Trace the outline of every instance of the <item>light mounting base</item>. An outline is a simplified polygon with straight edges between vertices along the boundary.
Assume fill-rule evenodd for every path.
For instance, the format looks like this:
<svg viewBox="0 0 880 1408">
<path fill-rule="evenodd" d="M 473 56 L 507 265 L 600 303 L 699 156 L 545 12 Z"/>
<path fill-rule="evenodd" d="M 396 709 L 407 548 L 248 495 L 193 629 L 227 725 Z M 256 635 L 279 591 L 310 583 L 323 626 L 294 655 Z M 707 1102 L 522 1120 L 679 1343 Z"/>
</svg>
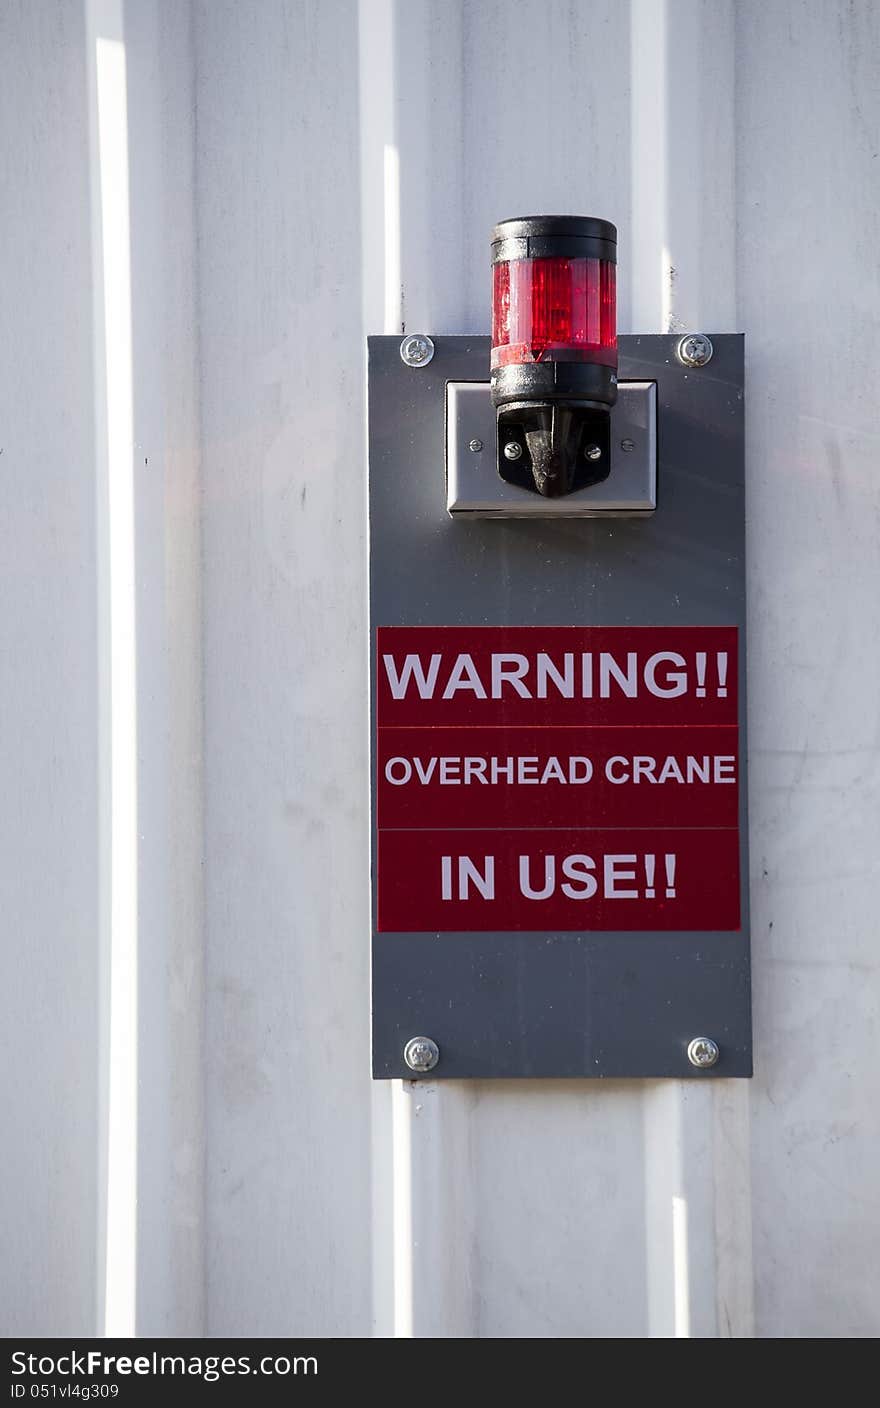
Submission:
<svg viewBox="0 0 880 1408">
<path fill-rule="evenodd" d="M 496 461 L 496 413 L 491 401 L 489 382 L 449 382 L 446 388 L 447 432 L 447 509 L 452 518 L 575 518 L 647 516 L 655 511 L 657 474 L 656 383 L 647 381 L 620 381 L 617 402 L 608 414 L 608 435 L 587 438 L 578 452 L 584 456 L 585 480 L 600 480 L 555 497 L 547 497 L 528 486 L 532 473 L 526 437 L 506 433 L 507 417 L 514 409 L 505 407 L 499 412 Z M 505 458 L 505 445 L 520 442 L 521 453 L 512 460 Z M 585 458 L 594 442 L 601 454 L 597 460 Z"/>
</svg>

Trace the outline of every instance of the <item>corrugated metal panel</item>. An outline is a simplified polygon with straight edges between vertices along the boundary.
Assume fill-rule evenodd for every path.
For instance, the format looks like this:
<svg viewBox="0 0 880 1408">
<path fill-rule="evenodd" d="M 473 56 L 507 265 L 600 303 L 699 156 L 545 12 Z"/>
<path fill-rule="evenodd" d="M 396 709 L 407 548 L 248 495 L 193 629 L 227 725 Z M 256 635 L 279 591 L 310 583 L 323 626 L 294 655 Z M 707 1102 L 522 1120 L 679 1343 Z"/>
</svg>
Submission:
<svg viewBox="0 0 880 1408">
<path fill-rule="evenodd" d="M 135 1276 L 139 1333 L 491 1336 L 869 1336 L 878 1332 L 875 880 L 878 664 L 871 643 L 880 575 L 876 460 L 878 21 L 868 0 L 631 0 L 261 0 L 34 3 L 3 16 L 7 185 L 3 481 L 8 486 L 3 623 L 13 644 L 4 705 L 7 1080 L 1 1082 L 11 1151 L 0 1175 L 9 1244 L 0 1319 L 6 1334 L 86 1333 L 104 1327 L 106 1275 Z M 499 218 L 536 209 L 606 214 L 621 227 L 621 328 L 634 332 L 702 326 L 748 334 L 751 792 L 757 1075 L 754 1084 L 572 1083 L 371 1087 L 369 1070 L 363 337 L 366 331 L 486 329 L 488 228 Z M 107 258 L 96 44 L 101 36 L 123 46 L 126 84 L 132 407 L 136 662 L 134 733 L 114 733 L 110 525 L 115 365 L 107 368 L 107 299 L 126 312 Z M 112 898 L 127 853 L 102 820 L 126 736 L 137 750 L 136 925 L 114 930 Z M 117 940 L 136 963 L 137 1030 L 112 1025 L 110 960 Z M 106 1078 L 114 1033 L 138 1065 L 137 1119 Z M 121 1112 L 136 1137 L 137 1187 L 113 1154 L 113 1120 Z"/>
</svg>

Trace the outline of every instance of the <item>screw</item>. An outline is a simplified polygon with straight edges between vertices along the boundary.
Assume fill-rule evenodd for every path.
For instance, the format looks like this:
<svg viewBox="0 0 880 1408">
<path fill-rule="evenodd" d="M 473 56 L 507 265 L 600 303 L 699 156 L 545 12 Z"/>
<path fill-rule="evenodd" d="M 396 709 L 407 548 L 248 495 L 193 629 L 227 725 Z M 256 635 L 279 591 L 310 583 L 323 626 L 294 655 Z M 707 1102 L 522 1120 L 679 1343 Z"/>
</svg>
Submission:
<svg viewBox="0 0 880 1408">
<path fill-rule="evenodd" d="M 419 1036 L 408 1040 L 404 1049 L 404 1058 L 407 1065 L 410 1069 L 418 1073 L 423 1073 L 429 1071 L 435 1067 L 439 1060 L 439 1049 L 437 1045 L 431 1038 Z"/>
<path fill-rule="evenodd" d="M 621 450 L 628 453 L 634 450 L 635 446 L 635 442 L 629 438 L 624 438 L 620 443 Z"/>
<path fill-rule="evenodd" d="M 469 445 L 470 452 L 477 453 L 483 449 L 483 441 L 477 438 L 475 438 L 470 440 Z"/>
<path fill-rule="evenodd" d="M 712 358 L 714 349 L 711 340 L 706 334 L 696 333 L 681 338 L 677 347 L 677 355 L 682 364 L 689 367 L 696 368 L 704 367 Z"/>
<path fill-rule="evenodd" d="M 718 1045 L 713 1039 L 706 1037 L 695 1037 L 688 1044 L 687 1053 L 690 1063 L 696 1067 L 705 1069 L 713 1066 L 717 1063 L 720 1054 Z"/>
<path fill-rule="evenodd" d="M 590 461 L 597 461 L 601 456 L 602 452 L 600 447 L 595 444 L 590 444 L 585 447 L 584 454 L 586 459 Z"/>
<path fill-rule="evenodd" d="M 516 442 L 508 442 L 504 447 L 503 452 L 506 459 L 510 461 L 516 461 L 523 455 L 522 446 Z"/>
<path fill-rule="evenodd" d="M 400 345 L 400 356 L 405 365 L 414 368 L 420 368 L 426 366 L 431 360 L 434 354 L 434 344 L 431 338 L 426 335 L 417 334 L 404 338 Z"/>
</svg>

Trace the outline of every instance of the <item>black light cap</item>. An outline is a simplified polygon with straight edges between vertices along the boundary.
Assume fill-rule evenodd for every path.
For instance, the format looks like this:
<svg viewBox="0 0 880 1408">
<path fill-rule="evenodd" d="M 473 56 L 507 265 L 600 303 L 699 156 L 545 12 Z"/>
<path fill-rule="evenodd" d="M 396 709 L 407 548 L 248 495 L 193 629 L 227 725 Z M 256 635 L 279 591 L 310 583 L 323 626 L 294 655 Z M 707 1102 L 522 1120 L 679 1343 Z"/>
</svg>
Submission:
<svg viewBox="0 0 880 1408">
<path fill-rule="evenodd" d="M 597 217 L 583 216 L 527 216 L 507 219 L 498 223 L 492 231 L 492 262 L 523 258 L 562 257 L 598 258 L 616 264 L 617 260 L 617 228 L 612 222 Z"/>
</svg>

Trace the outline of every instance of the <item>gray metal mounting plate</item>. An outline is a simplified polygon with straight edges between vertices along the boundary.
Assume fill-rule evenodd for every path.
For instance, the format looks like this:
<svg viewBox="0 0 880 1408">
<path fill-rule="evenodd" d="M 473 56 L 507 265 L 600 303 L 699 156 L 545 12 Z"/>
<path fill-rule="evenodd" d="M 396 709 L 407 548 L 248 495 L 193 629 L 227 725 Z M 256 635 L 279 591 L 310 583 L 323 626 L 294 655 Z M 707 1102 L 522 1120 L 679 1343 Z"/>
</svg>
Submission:
<svg viewBox="0 0 880 1408">
<path fill-rule="evenodd" d="M 557 499 L 549 499 L 503 481 L 497 472 L 495 450 L 495 413 L 490 398 L 489 382 L 452 382 L 446 386 L 447 433 L 447 511 L 454 517 L 485 518 L 574 518 L 638 516 L 653 512 L 656 506 L 656 384 L 645 381 L 620 382 L 617 401 L 611 413 L 611 472 L 605 481 Z M 471 444 L 482 446 L 472 451 Z"/>
</svg>

